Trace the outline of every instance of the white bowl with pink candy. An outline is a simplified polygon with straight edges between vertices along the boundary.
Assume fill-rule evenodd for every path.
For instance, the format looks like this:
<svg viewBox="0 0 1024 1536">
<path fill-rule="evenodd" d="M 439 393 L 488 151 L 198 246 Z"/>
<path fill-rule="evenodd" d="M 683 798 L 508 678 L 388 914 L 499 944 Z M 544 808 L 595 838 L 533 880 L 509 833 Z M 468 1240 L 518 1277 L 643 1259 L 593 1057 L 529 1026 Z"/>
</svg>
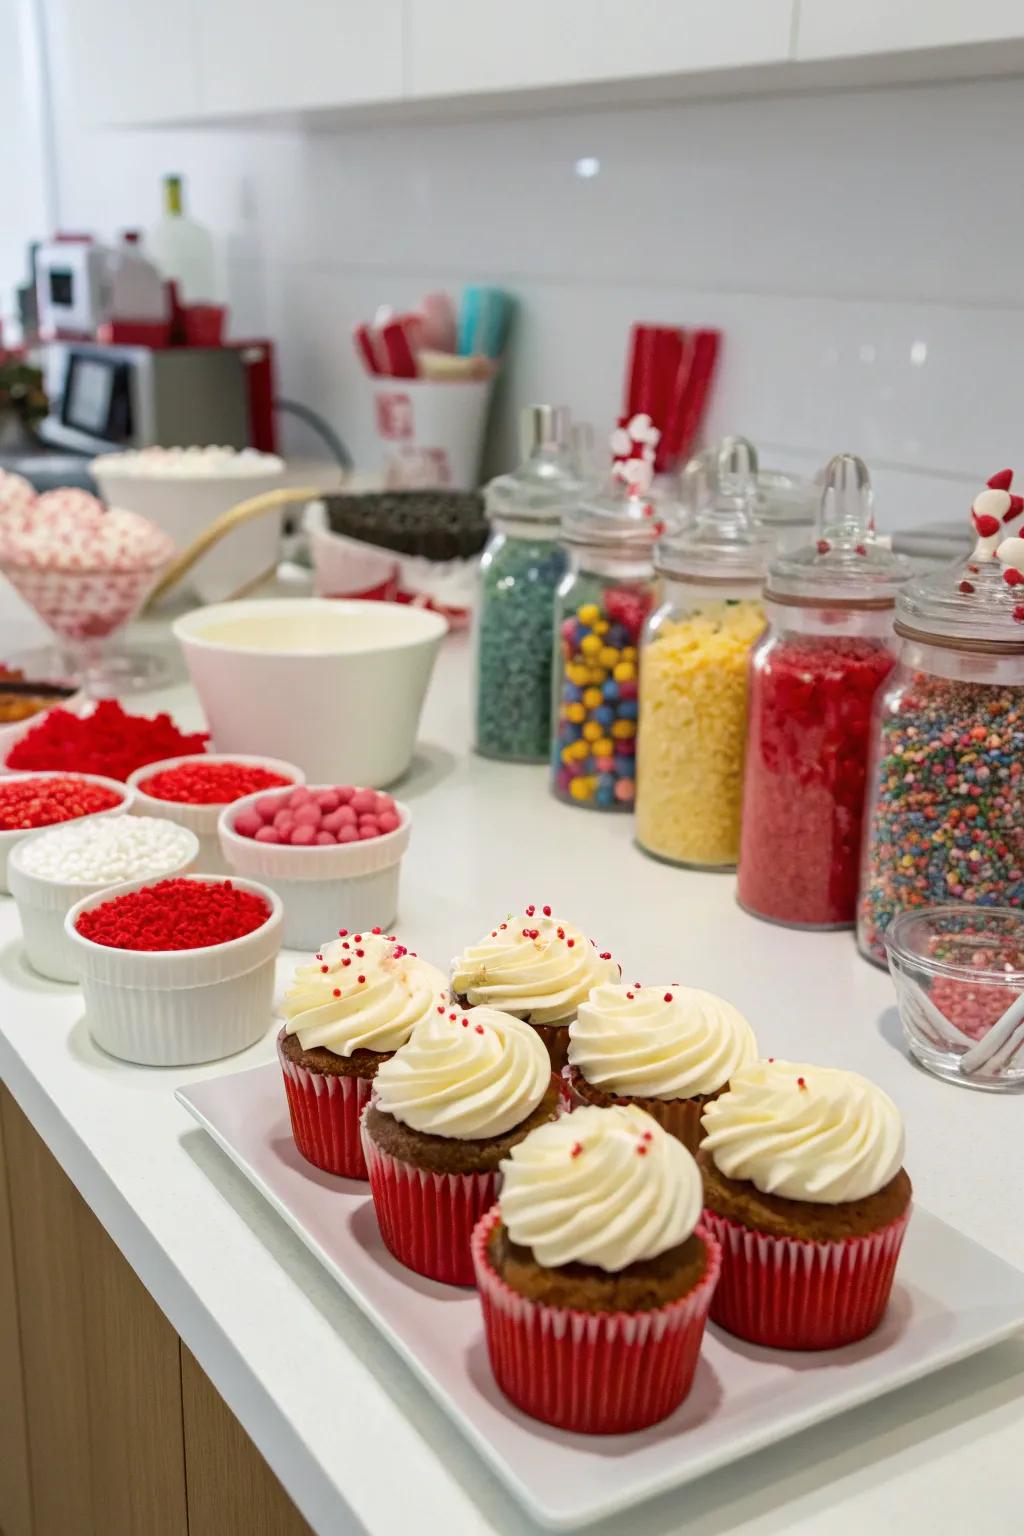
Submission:
<svg viewBox="0 0 1024 1536">
<path fill-rule="evenodd" d="M 225 808 L 219 817 L 218 828 L 222 857 L 230 870 L 268 885 L 281 898 L 284 909 L 284 946 L 303 950 L 316 949 L 323 938 L 325 915 L 331 927 L 390 929 L 397 914 L 400 865 L 409 841 L 412 817 L 409 808 L 384 793 L 349 785 L 307 785 L 248 795 Z"/>
</svg>

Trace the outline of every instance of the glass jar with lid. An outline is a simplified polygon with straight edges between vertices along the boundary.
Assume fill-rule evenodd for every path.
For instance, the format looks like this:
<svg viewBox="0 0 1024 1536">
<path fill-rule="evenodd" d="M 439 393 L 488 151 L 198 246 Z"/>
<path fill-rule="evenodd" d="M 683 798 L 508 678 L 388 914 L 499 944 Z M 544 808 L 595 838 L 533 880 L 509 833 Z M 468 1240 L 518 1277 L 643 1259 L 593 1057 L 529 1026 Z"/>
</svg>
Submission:
<svg viewBox="0 0 1024 1536">
<path fill-rule="evenodd" d="M 855 922 L 863 807 L 874 697 L 896 661 L 893 616 L 897 592 L 912 573 L 908 563 L 875 540 L 871 485 L 865 464 L 853 455 L 835 456 L 827 466 L 816 540 L 772 562 L 764 591 L 767 628 L 751 655 L 738 895 L 741 905 L 753 914 L 786 925 L 813 929 L 849 927 Z"/>
<path fill-rule="evenodd" d="M 520 762 L 547 762 L 550 741 L 551 675 L 551 634 L 557 589 L 568 563 L 559 539 L 562 514 L 580 495 L 567 409 L 543 405 L 526 407 L 521 416 L 523 462 L 517 470 L 492 480 L 485 489 L 486 508 L 493 527 L 481 559 L 476 636 L 475 709 L 476 750 L 486 756 Z"/>
<path fill-rule="evenodd" d="M 812 538 L 821 494 L 819 486 L 813 481 L 793 473 L 758 467 L 754 513 L 758 520 L 775 539 L 777 548 L 781 551 L 798 548 Z M 688 461 L 680 476 L 680 499 L 686 512 L 693 516 L 709 498 L 715 484 L 720 445 L 714 445 L 703 450 Z"/>
<path fill-rule="evenodd" d="M 761 596 L 765 573 L 775 545 L 755 517 L 757 458 L 751 443 L 736 437 L 722 443 L 713 486 L 692 530 L 659 543 L 655 564 L 664 581 L 663 601 L 645 626 L 641 657 L 636 836 L 639 847 L 658 858 L 693 867 L 719 869 L 733 868 L 738 858 L 749 652 L 765 626 Z"/>
<path fill-rule="evenodd" d="M 613 449 L 619 454 L 609 487 L 584 499 L 563 517 L 562 534 L 570 565 L 558 591 L 554 640 L 552 786 L 556 797 L 579 806 L 602 810 L 631 810 L 635 799 L 640 636 L 655 597 L 654 544 L 666 527 L 679 528 L 681 512 L 676 503 L 652 497 L 654 429 L 645 418 L 636 418 L 613 435 Z M 619 438 L 634 432 L 638 434 L 629 447 Z"/>
<path fill-rule="evenodd" d="M 997 558 L 1024 515 L 1024 501 L 1010 494 L 1011 472 L 995 475 L 972 505 L 972 525 L 978 541 L 968 561 L 906 584 L 896 603 L 897 663 L 876 702 L 858 909 L 858 946 L 869 960 L 885 964 L 885 933 L 900 911 L 956 903 L 980 908 L 1024 906 L 1024 610 L 1012 566 L 1004 573 Z"/>
</svg>

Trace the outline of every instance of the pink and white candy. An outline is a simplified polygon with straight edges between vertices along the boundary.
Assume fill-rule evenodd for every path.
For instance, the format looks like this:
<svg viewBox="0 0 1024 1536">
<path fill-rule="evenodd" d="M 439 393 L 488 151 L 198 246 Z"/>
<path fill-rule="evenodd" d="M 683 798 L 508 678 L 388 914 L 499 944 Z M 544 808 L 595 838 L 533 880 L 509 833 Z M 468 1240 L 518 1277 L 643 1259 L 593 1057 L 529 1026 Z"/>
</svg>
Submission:
<svg viewBox="0 0 1024 1536">
<path fill-rule="evenodd" d="M 985 562 L 1002 557 L 999 552 L 1004 544 L 1007 527 L 1024 513 L 1024 498 L 1010 492 L 1014 471 L 1007 469 L 992 476 L 972 504 L 971 513 L 972 524 L 977 535 L 977 542 L 971 558 L 976 562 Z"/>
</svg>

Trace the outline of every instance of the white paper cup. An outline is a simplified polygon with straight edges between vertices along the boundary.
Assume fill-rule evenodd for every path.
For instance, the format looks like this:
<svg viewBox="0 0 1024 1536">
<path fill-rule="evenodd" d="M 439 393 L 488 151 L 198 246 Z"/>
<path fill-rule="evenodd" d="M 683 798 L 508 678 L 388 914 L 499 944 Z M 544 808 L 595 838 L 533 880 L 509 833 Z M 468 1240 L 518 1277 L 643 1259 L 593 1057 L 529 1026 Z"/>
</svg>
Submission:
<svg viewBox="0 0 1024 1536">
<path fill-rule="evenodd" d="M 441 487 L 468 490 L 477 488 L 493 379 L 442 382 L 418 379 L 377 378 L 371 381 L 375 425 L 380 446 L 382 471 L 387 489 Z"/>
<path fill-rule="evenodd" d="M 202 753 L 175 757 L 145 765 L 132 773 L 127 782 L 135 791 L 133 814 L 173 821 L 193 832 L 199 840 L 198 873 L 230 874 L 230 867 L 223 859 L 217 830 L 219 817 L 225 808 L 225 804 L 192 804 L 164 799 L 149 795 L 140 787 L 141 783 L 155 774 L 189 763 L 229 763 L 262 768 L 289 778 L 293 787 L 305 784 L 305 775 L 297 765 L 277 758 L 238 753 Z M 273 790 L 267 789 L 257 792 L 256 798 Z"/>
<path fill-rule="evenodd" d="M 290 948 L 315 951 L 340 926 L 355 932 L 377 926 L 389 931 L 397 915 L 400 866 L 410 837 L 412 818 L 408 807 L 396 801 L 400 827 L 376 838 L 330 846 L 294 846 L 261 842 L 234 832 L 234 819 L 261 797 L 254 794 L 231 804 L 222 812 L 218 828 L 223 856 L 230 871 L 259 880 L 280 897 L 284 911 L 284 946 Z M 334 786 L 310 785 L 312 792 Z"/>
<path fill-rule="evenodd" d="M 239 888 L 264 897 L 272 911 L 263 926 L 240 938 L 203 948 L 162 952 L 122 950 L 97 944 L 80 934 L 75 926 L 82 913 L 107 901 L 157 883 L 150 878 L 115 886 L 80 900 L 65 917 L 65 932 L 74 947 L 90 1032 L 95 1042 L 111 1055 L 137 1064 L 161 1066 L 195 1065 L 233 1055 L 256 1042 L 272 1024 L 275 960 L 282 943 L 283 912 L 281 900 L 272 890 L 249 880 L 234 880 Z M 208 884 L 208 876 L 200 874 L 181 877 Z"/>
<path fill-rule="evenodd" d="M 95 785 L 101 785 L 120 794 L 122 798 L 120 803 L 105 810 L 92 812 L 91 816 L 122 815 L 129 810 L 134 800 L 134 790 L 126 783 L 103 776 L 66 770 L 54 771 L 27 771 L 4 774 L 0 782 L 9 783 L 18 780 L 33 779 L 76 778 Z M 8 859 L 14 847 L 27 837 L 35 836 L 60 826 L 70 824 L 70 820 L 83 820 L 88 818 L 71 818 L 66 821 L 59 821 L 32 828 L 20 828 L 0 832 L 0 892 L 10 894 L 7 871 Z"/>
<path fill-rule="evenodd" d="M 31 873 L 22 867 L 24 840 L 13 850 L 8 863 L 8 878 L 11 892 L 17 904 L 26 954 L 33 969 L 39 974 L 54 980 L 72 983 L 79 981 L 78 951 L 65 932 L 65 919 L 70 909 L 89 895 L 110 888 L 109 882 L 77 882 L 48 879 Z M 147 877 L 149 882 L 175 877 L 192 869 L 198 860 L 200 848 L 199 838 L 184 828 L 188 842 L 182 857 L 171 867 Z"/>
</svg>

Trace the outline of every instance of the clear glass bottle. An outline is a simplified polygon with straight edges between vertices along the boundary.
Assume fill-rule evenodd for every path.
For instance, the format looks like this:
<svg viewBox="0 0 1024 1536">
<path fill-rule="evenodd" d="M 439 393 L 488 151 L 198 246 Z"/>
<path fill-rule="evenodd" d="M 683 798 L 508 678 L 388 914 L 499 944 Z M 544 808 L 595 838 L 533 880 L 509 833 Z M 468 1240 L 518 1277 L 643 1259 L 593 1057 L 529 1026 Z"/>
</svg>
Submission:
<svg viewBox="0 0 1024 1536">
<path fill-rule="evenodd" d="M 1017 586 L 1007 585 L 992 546 L 1004 535 L 998 508 L 1011 498 L 1000 486 L 1001 501 L 983 492 L 972 509 L 978 544 L 969 560 L 908 583 L 897 598 L 895 628 L 900 643 L 897 663 L 876 701 L 858 910 L 858 946 L 866 958 L 885 965 L 885 932 L 899 911 L 951 903 L 1016 908 L 1024 907 L 1024 611 Z M 987 517 L 994 533 L 981 535 Z"/>
<path fill-rule="evenodd" d="M 558 591 L 554 645 L 552 757 L 552 788 L 558 798 L 589 809 L 631 811 L 636 785 L 639 651 L 642 626 L 654 603 L 656 586 L 653 562 L 654 543 L 667 526 L 678 528 L 681 509 L 669 501 L 654 502 L 648 491 L 614 479 L 608 489 L 590 497 L 564 516 L 562 534 L 570 565 Z"/>
<path fill-rule="evenodd" d="M 521 416 L 522 465 L 513 472 L 493 479 L 485 489 L 485 504 L 493 528 L 481 559 L 475 640 L 475 746 L 483 756 L 534 764 L 548 761 L 551 727 L 551 636 L 556 593 L 568 563 L 559 539 L 562 514 L 580 495 L 570 436 L 569 412 L 565 407 L 527 406 Z"/>
<path fill-rule="evenodd" d="M 645 627 L 641 657 L 636 836 L 640 848 L 658 858 L 697 868 L 730 869 L 738 859 L 749 651 L 765 627 L 761 591 L 775 543 L 755 519 L 757 459 L 751 443 L 737 438 L 723 442 L 716 467 L 715 482 L 691 532 L 659 544 L 655 564 L 664 581 L 663 600 Z"/>
<path fill-rule="evenodd" d="M 738 892 L 740 905 L 757 916 L 789 926 L 820 929 L 850 927 L 855 921 L 863 807 L 874 698 L 896 660 L 893 615 L 897 592 L 912 573 L 909 564 L 875 541 L 871 485 L 865 464 L 853 455 L 838 455 L 827 465 L 816 540 L 771 563 L 765 590 L 767 628 L 751 655 Z"/>
</svg>

